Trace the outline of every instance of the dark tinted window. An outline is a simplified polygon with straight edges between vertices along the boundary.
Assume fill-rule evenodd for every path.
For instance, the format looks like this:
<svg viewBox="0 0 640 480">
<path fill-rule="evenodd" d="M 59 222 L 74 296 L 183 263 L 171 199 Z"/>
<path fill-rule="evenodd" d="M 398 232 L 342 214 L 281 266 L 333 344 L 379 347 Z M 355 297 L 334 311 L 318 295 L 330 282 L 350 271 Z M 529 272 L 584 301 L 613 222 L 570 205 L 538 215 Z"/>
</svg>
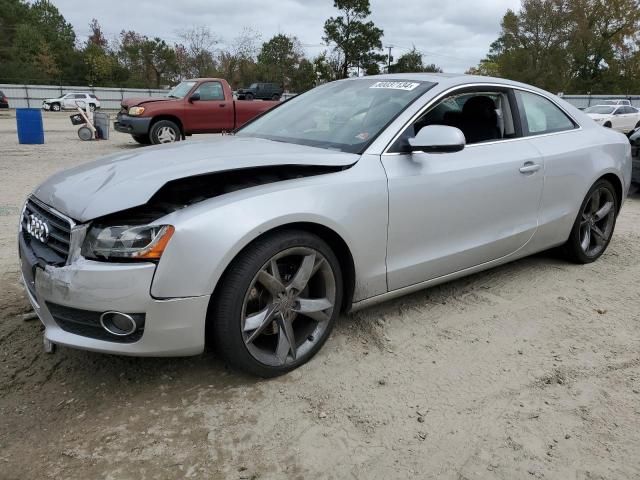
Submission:
<svg viewBox="0 0 640 480">
<path fill-rule="evenodd" d="M 75 94 L 74 93 L 73 98 L 78 99 L 84 99 L 86 98 L 85 94 Z"/>
<path fill-rule="evenodd" d="M 205 82 L 199 86 L 195 93 L 200 93 L 200 100 L 204 101 L 211 100 L 224 100 L 224 94 L 222 86 L 219 82 Z"/>
<path fill-rule="evenodd" d="M 554 103 L 542 96 L 532 93 L 520 91 L 516 91 L 521 120 L 525 133 L 529 135 L 535 135 L 558 132 L 569 130 L 576 128 L 575 123 L 557 106 Z"/>
</svg>

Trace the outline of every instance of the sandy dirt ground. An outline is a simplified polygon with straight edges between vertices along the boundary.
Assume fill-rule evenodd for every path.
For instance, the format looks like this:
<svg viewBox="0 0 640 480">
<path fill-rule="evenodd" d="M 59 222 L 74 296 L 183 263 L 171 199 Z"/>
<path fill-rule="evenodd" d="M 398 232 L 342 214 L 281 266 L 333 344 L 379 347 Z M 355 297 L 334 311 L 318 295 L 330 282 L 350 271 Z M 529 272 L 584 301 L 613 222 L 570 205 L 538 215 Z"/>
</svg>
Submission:
<svg viewBox="0 0 640 480">
<path fill-rule="evenodd" d="M 138 359 L 96 354 L 63 348 L 53 355 L 43 353 L 41 323 L 21 319 L 29 307 L 19 282 L 15 235 L 19 209 L 33 187 L 53 172 L 114 151 L 140 148 L 126 136 L 112 132 L 111 141 L 82 143 L 64 113 L 45 115 L 46 145 L 18 146 L 13 116 L 0 116 L 0 479 L 411 479 L 640 479 L 640 196 L 631 196 L 623 208 L 610 249 L 598 262 L 587 266 L 570 265 L 551 254 L 543 254 L 341 318 L 329 341 L 314 360 L 291 374 L 267 382 L 229 371 L 211 353 L 187 359 Z"/>
</svg>

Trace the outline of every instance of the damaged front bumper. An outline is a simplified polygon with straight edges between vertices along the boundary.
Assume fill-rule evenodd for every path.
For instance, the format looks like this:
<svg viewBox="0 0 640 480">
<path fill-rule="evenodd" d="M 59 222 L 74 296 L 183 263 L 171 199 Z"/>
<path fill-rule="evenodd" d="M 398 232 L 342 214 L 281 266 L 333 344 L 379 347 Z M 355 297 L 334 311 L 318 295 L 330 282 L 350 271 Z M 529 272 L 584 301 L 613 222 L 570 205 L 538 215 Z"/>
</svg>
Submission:
<svg viewBox="0 0 640 480">
<path fill-rule="evenodd" d="M 183 356 L 199 354 L 204 350 L 205 321 L 210 296 L 164 299 L 153 298 L 150 293 L 156 267 L 155 263 L 111 263 L 91 261 L 81 257 L 67 265 L 58 267 L 43 264 L 31 251 L 20 234 L 19 247 L 23 280 L 32 306 L 45 327 L 45 338 L 53 343 L 97 352 L 139 356 Z M 143 320 L 135 336 L 127 338 L 114 336 L 104 329 L 100 319 L 104 312 L 120 312 Z"/>
</svg>

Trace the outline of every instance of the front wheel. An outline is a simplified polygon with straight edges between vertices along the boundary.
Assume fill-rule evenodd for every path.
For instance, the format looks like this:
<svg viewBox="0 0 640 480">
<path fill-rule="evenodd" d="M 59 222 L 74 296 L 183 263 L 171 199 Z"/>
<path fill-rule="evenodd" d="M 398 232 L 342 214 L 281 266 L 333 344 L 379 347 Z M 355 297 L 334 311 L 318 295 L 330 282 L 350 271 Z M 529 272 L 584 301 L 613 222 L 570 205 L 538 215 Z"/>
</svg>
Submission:
<svg viewBox="0 0 640 480">
<path fill-rule="evenodd" d="M 251 93 L 246 93 L 244 96 L 245 100 L 253 100 L 255 98 L 253 94 Z"/>
<path fill-rule="evenodd" d="M 607 128 L 612 128 L 612 126 L 611 122 L 607 122 L 602 125 Z"/>
<path fill-rule="evenodd" d="M 55 112 L 59 112 L 61 109 L 61 105 L 57 103 L 53 103 L 52 105 L 51 103 L 51 110 Z"/>
<path fill-rule="evenodd" d="M 171 143 L 176 142 L 181 140 L 181 132 L 178 126 L 174 122 L 167 120 L 162 120 L 154 123 L 149 133 L 151 143 L 156 144 Z"/>
<path fill-rule="evenodd" d="M 314 356 L 328 338 L 340 310 L 342 299 L 342 277 L 339 262 L 329 246 L 320 238 L 307 232 L 293 230 L 281 232 L 261 238 L 249 246 L 234 260 L 221 280 L 220 286 L 213 298 L 209 315 L 209 331 L 216 349 L 231 366 L 265 378 L 281 375 L 298 367 Z"/>
<path fill-rule="evenodd" d="M 619 204 L 613 185 L 608 180 L 600 180 L 592 186 L 582 204 L 568 240 L 564 246 L 566 256 L 572 261 L 583 264 L 590 263 L 596 260 L 604 253 L 610 242 L 614 231 Z"/>
</svg>

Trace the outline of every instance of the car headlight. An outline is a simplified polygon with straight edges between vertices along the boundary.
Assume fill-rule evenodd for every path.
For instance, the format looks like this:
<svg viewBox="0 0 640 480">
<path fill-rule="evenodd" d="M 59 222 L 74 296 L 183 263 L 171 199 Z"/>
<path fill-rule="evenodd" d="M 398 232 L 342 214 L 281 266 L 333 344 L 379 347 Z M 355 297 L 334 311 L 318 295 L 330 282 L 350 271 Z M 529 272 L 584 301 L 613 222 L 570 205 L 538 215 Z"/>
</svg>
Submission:
<svg viewBox="0 0 640 480">
<path fill-rule="evenodd" d="M 143 114 L 145 110 L 145 108 L 144 107 L 134 106 L 136 107 L 131 107 L 128 111 L 128 115 L 133 116 L 138 116 Z"/>
<path fill-rule="evenodd" d="M 146 225 L 144 226 L 93 226 L 88 231 L 81 251 L 83 256 L 90 259 L 110 259 L 159 260 L 175 230 L 172 225 Z"/>
</svg>

